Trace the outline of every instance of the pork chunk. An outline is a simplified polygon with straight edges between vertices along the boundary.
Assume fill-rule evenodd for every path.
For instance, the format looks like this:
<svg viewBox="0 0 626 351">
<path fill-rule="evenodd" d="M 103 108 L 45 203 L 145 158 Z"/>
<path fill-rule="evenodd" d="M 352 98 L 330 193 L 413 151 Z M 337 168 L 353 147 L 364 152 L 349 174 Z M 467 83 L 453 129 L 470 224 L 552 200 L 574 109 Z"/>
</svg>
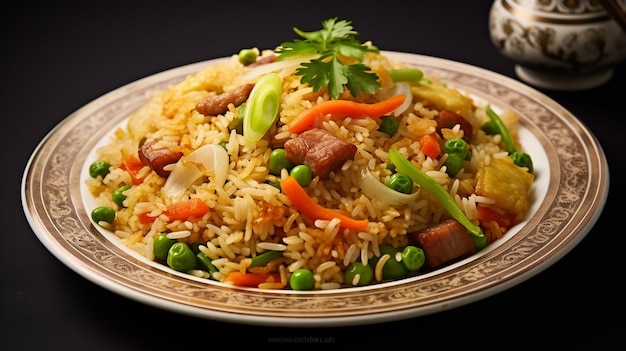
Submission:
<svg viewBox="0 0 626 351">
<path fill-rule="evenodd" d="M 309 167 L 314 175 L 318 175 L 322 179 L 327 179 L 331 171 L 337 171 L 347 160 L 354 159 L 357 149 L 356 145 L 352 144 L 340 139 L 323 129 L 315 128 L 306 131 L 300 134 L 296 137 L 285 142 L 284 147 L 286 152 L 286 156 L 293 164 L 303 164 Z"/>
<path fill-rule="evenodd" d="M 457 259 L 467 256 L 475 252 L 474 244 L 468 232 L 464 226 L 454 219 L 450 219 L 436 225 L 428 227 L 413 234 L 424 251 L 426 262 L 429 267 L 434 268 Z"/>
</svg>

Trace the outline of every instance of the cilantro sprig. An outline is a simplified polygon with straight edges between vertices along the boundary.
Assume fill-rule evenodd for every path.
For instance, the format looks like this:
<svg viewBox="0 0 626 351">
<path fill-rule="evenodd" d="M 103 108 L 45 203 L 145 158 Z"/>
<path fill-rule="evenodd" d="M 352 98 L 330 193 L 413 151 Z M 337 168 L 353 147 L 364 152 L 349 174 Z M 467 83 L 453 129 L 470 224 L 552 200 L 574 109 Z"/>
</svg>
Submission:
<svg viewBox="0 0 626 351">
<path fill-rule="evenodd" d="M 381 87 L 376 73 L 372 72 L 370 67 L 361 62 L 366 52 L 379 52 L 378 48 L 372 45 L 366 45 L 356 39 L 359 33 L 354 30 L 350 21 L 331 18 L 322 22 L 323 29 L 316 31 L 306 32 L 294 27 L 294 32 L 304 39 L 296 39 L 291 42 L 284 42 L 275 50 L 280 60 L 297 56 L 315 54 L 319 54 L 319 57 L 303 63 L 296 71 L 296 75 L 301 76 L 301 82 L 309 84 L 316 92 L 327 87 L 331 99 L 337 99 L 344 91 L 344 86 L 348 88 L 354 98 L 361 92 L 372 94 Z M 343 62 L 354 62 L 347 64 Z M 347 61 L 346 58 L 353 58 Z"/>
</svg>

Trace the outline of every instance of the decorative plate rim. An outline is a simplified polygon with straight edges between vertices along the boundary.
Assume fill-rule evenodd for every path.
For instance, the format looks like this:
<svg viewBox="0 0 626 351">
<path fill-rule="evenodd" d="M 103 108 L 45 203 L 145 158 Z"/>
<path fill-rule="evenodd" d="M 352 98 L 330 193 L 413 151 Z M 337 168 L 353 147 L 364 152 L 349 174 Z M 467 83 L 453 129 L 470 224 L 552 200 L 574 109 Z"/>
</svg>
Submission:
<svg viewBox="0 0 626 351">
<path fill-rule="evenodd" d="M 383 55 L 409 63 L 476 97 L 500 107 L 510 108 L 519 114 L 521 124 L 538 140 L 549 159 L 549 185 L 541 203 L 526 224 L 504 241 L 477 256 L 424 277 L 368 287 L 318 292 L 280 292 L 230 287 L 223 284 L 209 284 L 150 265 L 120 247 L 92 226 L 81 196 L 81 178 L 87 156 L 102 137 L 157 91 L 177 82 L 209 65 L 228 58 L 212 59 L 172 69 L 129 83 L 94 100 L 68 116 L 46 135 L 31 155 L 23 174 L 21 192 L 23 209 L 35 234 L 48 250 L 63 263 L 85 278 L 115 293 L 148 305 L 187 315 L 236 323 L 283 326 L 339 326 L 377 323 L 420 316 L 465 305 L 505 290 L 537 274 L 560 259 L 579 243 L 594 225 L 603 209 L 608 194 L 609 176 L 606 157 L 595 136 L 572 114 L 556 102 L 536 90 L 505 76 L 471 65 L 440 58 L 382 50 Z"/>
</svg>

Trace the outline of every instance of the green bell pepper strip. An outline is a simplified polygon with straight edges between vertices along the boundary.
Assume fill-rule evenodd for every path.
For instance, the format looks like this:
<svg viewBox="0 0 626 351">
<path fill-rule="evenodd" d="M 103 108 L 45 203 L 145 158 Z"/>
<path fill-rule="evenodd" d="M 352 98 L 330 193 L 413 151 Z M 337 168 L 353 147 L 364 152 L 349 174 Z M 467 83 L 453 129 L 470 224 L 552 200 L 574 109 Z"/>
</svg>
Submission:
<svg viewBox="0 0 626 351">
<path fill-rule="evenodd" d="M 440 203 L 441 203 L 448 213 L 465 227 L 471 236 L 476 250 L 478 251 L 486 246 L 486 238 L 481 228 L 467 218 L 450 194 L 438 183 L 432 178 L 414 166 L 410 161 L 403 157 L 397 149 L 392 146 L 389 150 L 389 157 L 391 161 L 396 167 L 397 170 L 409 176 L 414 181 L 433 196 Z"/>
<path fill-rule="evenodd" d="M 521 167 L 527 167 L 529 173 L 533 174 L 534 170 L 531 156 L 526 153 L 518 150 L 508 130 L 498 115 L 493 110 L 490 105 L 486 105 L 486 113 L 489 118 L 491 123 L 491 127 L 495 127 L 497 129 L 497 133 L 501 135 L 502 140 L 505 149 L 513 160 L 515 164 Z"/>
</svg>

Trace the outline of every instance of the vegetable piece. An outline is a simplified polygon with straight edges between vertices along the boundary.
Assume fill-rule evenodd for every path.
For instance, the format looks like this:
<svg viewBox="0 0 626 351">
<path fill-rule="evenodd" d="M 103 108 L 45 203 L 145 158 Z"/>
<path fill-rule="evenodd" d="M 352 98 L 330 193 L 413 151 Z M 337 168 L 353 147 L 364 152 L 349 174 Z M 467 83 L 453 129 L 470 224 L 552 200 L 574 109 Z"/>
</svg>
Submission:
<svg viewBox="0 0 626 351">
<path fill-rule="evenodd" d="M 260 254 L 252 258 L 251 259 L 250 267 L 262 267 L 266 266 L 269 262 L 275 259 L 283 257 L 283 252 L 281 251 L 277 251 L 271 250 L 273 251 L 267 251 Z"/>
<path fill-rule="evenodd" d="M 96 208 L 92 210 L 91 215 L 92 220 L 96 223 L 100 223 L 101 221 L 109 223 L 112 223 L 114 220 L 116 215 L 114 209 L 113 209 L 109 207 L 96 207 Z"/>
<path fill-rule="evenodd" d="M 195 182 L 207 172 L 213 172 L 215 176 L 215 186 L 219 187 L 223 186 L 228 172 L 229 158 L 228 154 L 224 148 L 216 144 L 209 144 L 199 148 L 187 155 L 182 157 L 176 164 L 166 181 L 162 189 L 163 195 L 167 197 L 173 202 L 179 201 L 186 190 Z"/>
<path fill-rule="evenodd" d="M 178 220 L 185 220 L 191 217 L 201 217 L 205 214 L 210 210 L 208 206 L 202 199 L 198 198 L 192 198 L 186 201 L 170 205 L 165 212 L 165 214 L 171 221 Z"/>
<path fill-rule="evenodd" d="M 474 112 L 474 104 L 472 99 L 460 93 L 458 90 L 447 87 L 445 85 L 428 83 L 421 81 L 411 85 L 412 94 L 419 100 L 426 100 L 427 104 L 438 110 L 447 110 L 455 113 L 467 118 Z"/>
<path fill-rule="evenodd" d="M 405 99 L 405 95 L 396 95 L 392 97 L 373 104 L 361 103 L 348 100 L 328 100 L 316 105 L 297 116 L 289 125 L 289 130 L 293 133 L 300 133 L 312 127 L 318 118 L 328 115 L 339 118 L 344 118 L 348 116 L 355 118 L 361 118 L 366 117 L 377 118 L 387 114 L 395 109 L 403 103 Z"/>
<path fill-rule="evenodd" d="M 283 59 L 302 55 L 319 54 L 320 56 L 307 62 L 303 62 L 301 67 L 297 69 L 296 75 L 301 76 L 301 82 L 311 85 L 316 92 L 324 88 L 328 89 L 329 94 L 332 99 L 336 99 L 344 92 L 344 85 L 347 86 L 352 96 L 356 97 L 360 91 L 371 94 L 380 87 L 377 74 L 373 73 L 370 68 L 360 62 L 366 52 L 379 52 L 378 48 L 371 45 L 362 44 L 354 38 L 359 34 L 353 28 L 350 21 L 331 18 L 322 22 L 323 29 L 311 32 L 306 32 L 294 27 L 294 32 L 305 39 L 282 43 L 276 50 L 279 59 Z M 356 59 L 357 63 L 347 64 L 343 63 L 345 57 Z"/>
<path fill-rule="evenodd" d="M 295 178 L 299 184 L 303 187 L 305 187 L 309 185 L 312 179 L 312 172 L 310 168 L 308 166 L 304 165 L 298 165 L 294 167 L 293 167 L 290 172 L 289 174 Z"/>
<path fill-rule="evenodd" d="M 465 140 L 458 138 L 452 138 L 454 139 L 449 139 L 444 142 L 444 146 L 443 148 L 446 153 L 453 153 L 458 154 L 465 160 L 470 160 L 471 154 L 469 151 L 469 146 Z"/>
<path fill-rule="evenodd" d="M 268 163 L 269 173 L 276 176 L 280 176 L 282 169 L 286 169 L 289 171 L 295 166 L 286 156 L 286 150 L 282 148 L 272 150 Z"/>
<path fill-rule="evenodd" d="M 214 273 L 219 271 L 212 263 L 211 259 L 205 254 L 202 252 L 198 252 L 197 254 L 196 252 L 196 257 L 200 263 L 204 266 L 209 273 L 210 277 L 212 277 Z"/>
<path fill-rule="evenodd" d="M 312 272 L 307 269 L 301 268 L 292 273 L 290 280 L 290 285 L 293 290 L 311 290 L 314 286 L 314 277 Z"/>
<path fill-rule="evenodd" d="M 406 194 L 411 194 L 413 189 L 413 181 L 407 175 L 400 173 L 393 173 L 387 181 L 385 185 L 390 188 L 398 192 Z"/>
<path fill-rule="evenodd" d="M 493 158 L 488 165 L 483 165 L 476 171 L 476 194 L 490 198 L 496 201 L 496 206 L 520 218 L 527 212 L 530 207 L 529 193 L 534 179 L 534 175 L 516 165 L 507 158 Z"/>
<path fill-rule="evenodd" d="M 167 233 L 160 233 L 154 238 L 153 245 L 153 251 L 154 257 L 162 261 L 166 261 L 169 250 L 177 241 L 173 239 L 168 238 Z"/>
<path fill-rule="evenodd" d="M 470 220 L 466 216 L 449 193 L 438 183 L 431 177 L 427 175 L 416 167 L 408 160 L 402 156 L 396 148 L 392 147 L 389 150 L 389 156 L 391 161 L 396 166 L 397 170 L 408 175 L 415 182 L 432 195 L 446 210 L 450 215 L 464 226 L 472 237 L 476 250 L 480 250 L 486 246 L 486 238 L 481 228 Z"/>
<path fill-rule="evenodd" d="M 403 68 L 399 69 L 388 70 L 388 73 L 391 79 L 395 82 L 408 81 L 412 82 L 416 82 L 420 81 L 423 77 L 423 72 L 416 68 Z"/>
<path fill-rule="evenodd" d="M 360 178 L 357 180 L 361 189 L 366 195 L 372 199 L 383 201 L 392 206 L 401 206 L 417 200 L 420 194 L 420 190 L 417 191 L 411 194 L 407 194 L 396 191 L 390 188 L 375 178 L 367 168 L 363 168 L 360 173 Z"/>
<path fill-rule="evenodd" d="M 369 226 L 369 221 L 365 219 L 361 220 L 354 219 L 348 216 L 333 210 L 324 207 L 315 202 L 306 192 L 293 176 L 288 176 L 280 182 L 282 192 L 286 195 L 292 204 L 301 212 L 306 216 L 313 220 L 321 219 L 324 220 L 330 220 L 334 218 L 339 218 L 341 227 L 360 231 L 365 229 Z"/>
<path fill-rule="evenodd" d="M 413 101 L 413 96 L 412 92 L 411 87 L 408 83 L 402 82 L 397 82 L 389 88 L 384 89 L 377 93 L 377 97 L 382 100 L 384 100 L 397 95 L 401 95 L 405 96 L 405 100 L 395 109 L 390 113 L 394 116 L 398 117 L 410 107 Z"/>
<path fill-rule="evenodd" d="M 250 93 L 244 110 L 243 127 L 243 135 L 246 140 L 254 142 L 260 140 L 277 120 L 282 92 L 282 78 L 276 73 L 272 72 L 261 77 Z"/>
<path fill-rule="evenodd" d="M 401 250 L 392 246 L 388 245 L 383 245 L 379 247 L 380 253 L 380 257 L 373 256 L 367 264 L 371 264 L 375 272 L 379 261 L 385 254 L 389 255 L 389 259 L 385 262 L 382 268 L 382 275 L 380 278 L 383 280 L 395 280 L 403 278 L 408 274 L 408 270 L 402 262 Z"/>
<path fill-rule="evenodd" d="M 89 174 L 92 178 L 96 178 L 99 176 L 103 177 L 103 178 L 109 173 L 111 165 L 108 162 L 100 160 L 92 163 L 89 167 Z"/>
<path fill-rule="evenodd" d="M 140 177 L 139 174 L 140 170 L 145 166 L 139 159 L 133 155 L 128 156 L 120 166 L 120 168 L 128 172 L 131 177 L 133 185 L 137 185 L 143 183 L 143 177 Z"/>
<path fill-rule="evenodd" d="M 360 261 L 355 261 L 348 266 L 344 272 L 344 276 L 346 283 L 355 286 L 364 286 L 369 284 L 373 280 L 374 274 L 373 268 L 369 265 L 365 265 Z"/>
<path fill-rule="evenodd" d="M 530 155 L 518 150 L 511 135 L 497 113 L 493 110 L 489 104 L 486 107 L 486 113 L 489 118 L 491 123 L 487 129 L 497 130 L 497 133 L 501 135 L 502 141 L 504 145 L 504 149 L 509 153 L 509 155 L 517 166 L 528 168 L 528 172 L 532 174 L 534 172 L 532 160 Z"/>
<path fill-rule="evenodd" d="M 238 61 L 245 66 L 249 65 L 252 63 L 256 62 L 257 56 L 258 58 L 258 54 L 257 50 L 250 48 L 246 49 L 241 49 L 238 55 Z"/>
<path fill-rule="evenodd" d="M 170 206 L 162 213 L 168 217 L 170 221 L 179 220 L 186 220 L 192 217 L 201 217 L 211 210 L 206 203 L 201 199 L 197 198 L 193 198 L 188 200 L 170 205 Z M 147 224 L 154 222 L 156 217 L 149 216 L 149 213 L 143 213 L 138 215 L 140 223 Z"/>
<path fill-rule="evenodd" d="M 440 155 L 441 151 L 441 146 L 439 142 L 439 137 L 437 133 L 426 134 L 420 137 L 419 140 L 421 147 L 420 149 L 424 154 L 432 159 L 436 159 Z"/>
<path fill-rule="evenodd" d="M 176 242 L 169 248 L 167 256 L 166 261 L 169 267 L 177 271 L 186 272 L 190 270 L 195 268 L 197 264 L 197 259 L 194 253 L 190 247 L 186 243 L 182 242 Z"/>
<path fill-rule="evenodd" d="M 130 185 L 124 185 L 114 191 L 112 195 L 112 200 L 120 207 L 125 207 L 122 202 L 128 197 L 123 193 L 127 190 L 130 189 Z"/>
<path fill-rule="evenodd" d="M 444 164 L 446 167 L 446 173 L 451 177 L 455 177 L 458 173 L 460 170 L 464 168 L 464 161 L 463 157 L 459 154 L 455 153 L 449 153 L 446 160 Z"/>
<path fill-rule="evenodd" d="M 390 136 L 392 136 L 398 131 L 399 127 L 399 123 L 397 119 L 397 118 L 390 116 L 382 116 L 381 118 L 380 116 L 381 123 L 378 129 L 378 131 L 382 132 Z"/>
<path fill-rule="evenodd" d="M 416 271 L 420 269 L 424 265 L 425 261 L 425 255 L 423 249 L 412 245 L 408 245 L 402 250 L 401 254 L 402 258 L 402 262 L 406 268 L 410 271 Z"/>
<path fill-rule="evenodd" d="M 225 282 L 229 282 L 237 286 L 246 287 L 257 287 L 261 284 L 267 282 L 281 282 L 280 274 L 276 273 L 243 273 L 239 271 L 234 271 L 227 274 L 225 278 Z"/>
</svg>

